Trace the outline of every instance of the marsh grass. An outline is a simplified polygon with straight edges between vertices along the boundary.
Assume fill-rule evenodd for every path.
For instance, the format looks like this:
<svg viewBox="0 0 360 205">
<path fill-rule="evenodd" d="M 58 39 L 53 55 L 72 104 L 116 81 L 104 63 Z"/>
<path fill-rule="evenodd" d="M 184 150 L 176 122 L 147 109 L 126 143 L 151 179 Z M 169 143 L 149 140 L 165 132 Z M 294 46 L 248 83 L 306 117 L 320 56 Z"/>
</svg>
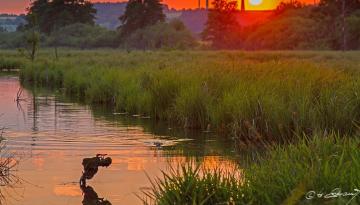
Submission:
<svg viewBox="0 0 360 205">
<path fill-rule="evenodd" d="M 232 175 L 224 174 L 219 170 L 212 171 L 202 170 L 195 166 L 188 166 L 163 173 L 163 177 L 152 181 L 152 189 L 144 194 L 148 197 L 143 203 L 168 204 L 345 204 L 350 198 L 321 199 L 307 200 L 303 197 L 310 190 L 326 194 L 339 187 L 345 192 L 350 192 L 360 187 L 360 140 L 356 137 L 359 133 L 360 111 L 360 79 L 359 70 L 360 60 L 358 52 L 341 53 L 335 52 L 256 52 L 252 53 L 219 51 L 215 52 L 200 51 L 146 52 L 92 51 L 67 51 L 63 50 L 59 52 L 60 60 L 55 62 L 46 52 L 40 53 L 37 60 L 31 63 L 10 52 L 1 53 L 0 66 L 6 58 L 14 60 L 22 67 L 20 77 L 22 83 L 38 86 L 61 88 L 67 95 L 87 103 L 111 107 L 114 111 L 150 116 L 154 119 L 167 121 L 186 128 L 209 129 L 232 135 L 239 144 L 271 144 L 265 154 L 258 157 L 255 164 L 245 167 L 242 172 L 243 178 L 239 180 Z M 360 203 L 360 196 L 351 201 L 355 204 Z M 272 142 L 285 142 L 277 144 Z"/>
<path fill-rule="evenodd" d="M 10 60 L 0 59 L 0 70 L 16 70 L 21 69 L 22 65 L 18 61 L 14 61 Z"/>
<path fill-rule="evenodd" d="M 70 51 L 60 50 L 60 60 L 56 61 L 46 52 L 40 53 L 37 62 L 31 63 L 18 57 L 18 61 L 25 68 L 21 70 L 20 78 L 23 83 L 64 89 L 67 94 L 87 103 L 107 105 L 117 111 L 150 116 L 154 119 L 165 120 L 181 127 L 225 132 L 247 144 L 260 141 L 289 141 L 297 134 L 327 133 L 334 131 L 344 134 L 353 134 L 357 132 L 357 124 L 360 119 L 360 100 L 358 91 L 360 87 L 357 52 L 343 54 L 335 52 L 229 52 L 225 51 L 211 52 L 206 51 L 134 52 L 129 53 L 111 50 L 87 51 Z M 5 53 L 1 59 L 7 58 L 16 59 L 13 53 Z"/>
<path fill-rule="evenodd" d="M 190 163 L 174 169 L 171 169 L 170 172 L 162 172 L 163 178 L 158 178 L 154 180 L 150 179 L 152 186 L 151 190 L 143 191 L 143 195 L 138 196 L 143 202 L 145 204 L 157 204 L 161 205 L 174 204 L 184 205 L 189 204 L 234 204 L 235 201 L 239 201 L 242 196 L 241 186 L 238 178 L 232 173 L 219 169 L 214 170 L 202 169 L 201 166 Z"/>
<path fill-rule="evenodd" d="M 278 145 L 270 146 L 265 154 L 259 155 L 256 161 L 245 167 L 240 171 L 224 172 L 218 169 L 214 170 L 203 170 L 198 166 L 187 164 L 178 169 L 174 169 L 169 172 L 163 172 L 163 177 L 151 181 L 152 187 L 141 195 L 144 204 L 157 204 L 161 205 L 180 204 L 184 205 L 189 204 L 271 204 L 275 205 L 282 204 L 348 204 L 356 204 L 360 203 L 360 198 L 356 197 L 352 200 L 352 196 L 343 196 L 343 197 L 306 199 L 308 192 L 313 191 L 323 195 L 331 193 L 338 187 L 342 193 L 356 193 L 355 189 L 360 189 L 360 154 L 358 138 L 345 138 L 335 134 L 330 134 L 326 136 L 318 135 L 311 137 L 301 137 L 298 142 L 290 145 Z M 238 172 L 242 178 L 236 177 Z"/>
<path fill-rule="evenodd" d="M 0 127 L 0 204 L 7 204 L 8 201 L 7 198 L 8 197 L 15 200 L 18 194 L 15 190 L 23 181 L 18 177 L 17 177 L 15 173 L 20 160 L 16 159 L 15 154 L 9 151 L 9 150 L 4 142 L 5 139 L 3 135 L 4 135 L 6 127 L 2 127 L 1 129 Z M 2 117 L 2 114 L 0 114 L 0 117 Z"/>
<path fill-rule="evenodd" d="M 246 172 L 245 177 L 248 182 L 248 200 L 252 200 L 257 204 L 280 204 L 286 202 L 289 204 L 308 203 L 313 204 L 321 204 L 325 203 L 336 204 L 341 204 L 350 200 L 352 197 L 339 197 L 334 200 L 321 198 L 322 199 L 306 200 L 304 195 L 311 191 L 315 191 L 318 193 L 330 193 L 336 188 L 340 188 L 343 192 L 352 192 L 360 187 L 360 175 L 358 174 L 360 170 L 360 161 L 359 138 L 353 138 L 341 137 L 337 134 L 332 134 L 325 136 L 317 135 L 310 137 L 303 137 L 297 143 L 284 146 L 275 146 L 270 149 L 269 155 L 262 158 L 261 162 L 250 167 Z M 353 202 L 354 205 L 360 202 L 360 198 L 357 197 Z"/>
</svg>

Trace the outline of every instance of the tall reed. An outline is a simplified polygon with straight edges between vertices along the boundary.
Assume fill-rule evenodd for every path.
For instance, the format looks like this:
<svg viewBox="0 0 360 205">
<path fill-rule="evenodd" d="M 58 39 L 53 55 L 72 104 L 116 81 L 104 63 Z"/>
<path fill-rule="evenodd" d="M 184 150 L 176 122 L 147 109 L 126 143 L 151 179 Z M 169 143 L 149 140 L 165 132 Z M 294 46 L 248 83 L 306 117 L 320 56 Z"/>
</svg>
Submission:
<svg viewBox="0 0 360 205">
<path fill-rule="evenodd" d="M 344 134 L 353 134 L 357 132 L 357 124 L 360 119 L 360 100 L 359 96 L 360 80 L 357 66 L 360 60 L 355 58 L 357 52 L 345 54 L 334 52 L 257 52 L 253 53 L 239 52 L 176 51 L 170 52 L 132 52 L 104 51 L 60 51 L 60 61 L 51 61 L 46 53 L 40 54 L 36 63 L 25 63 L 20 75 L 22 82 L 37 85 L 62 88 L 70 95 L 86 102 L 107 105 L 117 111 L 150 116 L 155 119 L 166 120 L 183 127 L 226 132 L 245 142 L 255 142 L 260 140 L 277 141 L 289 141 L 294 135 L 304 133 L 309 135 L 316 132 L 328 133 L 334 131 Z"/>
<path fill-rule="evenodd" d="M 315 135 L 310 138 L 305 136 L 301 137 L 297 143 L 286 145 L 275 145 L 269 147 L 265 154 L 260 155 L 254 163 L 237 171 L 223 172 L 216 170 L 202 170 L 197 166 L 186 164 L 180 169 L 175 169 L 170 172 L 164 172 L 163 177 L 152 180 L 152 186 L 150 190 L 144 192 L 140 197 L 145 204 L 156 204 L 160 205 L 181 204 L 266 204 L 272 205 L 287 204 L 360 204 L 360 198 L 360 160 L 359 139 L 339 137 L 339 135 L 333 133 L 328 135 Z M 241 173 L 241 179 L 236 177 L 236 173 Z"/>
</svg>

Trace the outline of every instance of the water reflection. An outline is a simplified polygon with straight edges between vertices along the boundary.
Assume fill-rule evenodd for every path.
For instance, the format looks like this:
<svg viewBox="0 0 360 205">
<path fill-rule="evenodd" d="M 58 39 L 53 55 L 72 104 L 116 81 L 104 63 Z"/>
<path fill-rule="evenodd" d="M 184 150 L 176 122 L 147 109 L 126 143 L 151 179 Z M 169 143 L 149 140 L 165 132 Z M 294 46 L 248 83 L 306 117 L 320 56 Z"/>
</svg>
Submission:
<svg viewBox="0 0 360 205">
<path fill-rule="evenodd" d="M 84 196 L 83 199 L 82 204 L 85 205 L 111 205 L 111 203 L 107 200 L 103 198 L 99 198 L 99 197 L 95 190 L 90 186 L 82 185 L 81 188 L 82 191 Z"/>
<path fill-rule="evenodd" d="M 62 204 L 77 205 L 87 200 L 81 194 L 86 187 L 80 188 L 78 183 L 79 175 L 82 171 L 81 163 L 83 158 L 101 153 L 105 153 L 112 157 L 112 165 L 107 169 L 102 169 L 89 183 L 89 196 L 100 196 L 106 198 L 114 204 L 142 204 L 133 193 L 139 193 L 140 187 L 145 187 L 150 185 L 145 173 L 153 177 L 161 175 L 160 170 L 167 170 L 171 166 L 193 159 L 202 162 L 208 167 L 222 166 L 229 167 L 233 165 L 234 150 L 229 140 L 223 137 L 219 138 L 211 133 L 200 133 L 178 130 L 166 124 L 159 124 L 147 119 L 141 119 L 130 116 L 113 115 L 113 111 L 100 107 L 93 107 L 71 102 L 61 96 L 45 93 L 36 89 L 23 91 L 23 97 L 27 100 L 15 103 L 16 94 L 20 86 L 17 77 L 0 77 L 0 113 L 4 113 L 0 120 L 0 124 L 8 127 L 5 138 L 9 149 L 26 156 L 18 168 L 18 175 L 38 186 L 24 184 L 23 199 L 12 204 L 27 204 L 31 205 L 44 204 L 58 205 Z"/>
<path fill-rule="evenodd" d="M 3 204 L 10 201 L 10 200 L 14 200 L 20 198 L 21 196 L 17 191 L 21 186 L 23 182 L 23 180 L 16 175 L 16 168 L 18 164 L 18 160 L 16 160 L 12 153 L 11 153 L 7 150 L 6 145 L 2 142 L 0 142 L 0 204 Z"/>
<path fill-rule="evenodd" d="M 112 159 L 110 157 L 106 157 L 105 158 L 106 154 L 97 154 L 96 157 L 90 158 L 84 158 L 82 164 L 84 168 L 83 174 L 82 175 L 80 179 L 80 187 L 83 194 L 83 199 L 82 204 L 85 205 L 111 205 L 111 203 L 103 198 L 99 198 L 98 194 L 96 192 L 91 186 L 87 185 L 86 184 L 86 180 L 90 180 L 91 179 L 95 176 L 98 171 L 99 166 L 100 167 L 108 167 L 112 164 Z"/>
</svg>

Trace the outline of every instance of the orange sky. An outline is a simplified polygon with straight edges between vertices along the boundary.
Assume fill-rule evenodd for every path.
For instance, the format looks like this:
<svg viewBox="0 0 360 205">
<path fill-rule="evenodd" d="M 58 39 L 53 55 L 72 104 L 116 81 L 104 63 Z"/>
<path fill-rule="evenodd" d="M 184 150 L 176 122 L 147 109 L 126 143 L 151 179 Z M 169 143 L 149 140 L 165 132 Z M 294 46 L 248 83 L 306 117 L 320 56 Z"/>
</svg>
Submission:
<svg viewBox="0 0 360 205">
<path fill-rule="evenodd" d="M 16 13 L 14 14 L 24 13 L 26 8 L 30 1 L 31 0 L 0 0 L 0 13 Z M 245 0 L 246 4 L 246 8 L 249 10 L 267 10 L 275 8 L 276 6 L 281 0 Z M 196 8 L 198 5 L 198 0 L 163 0 L 164 3 L 169 5 L 170 8 L 182 9 L 183 8 Z M 92 2 L 115 2 L 124 1 L 126 0 L 92 0 Z M 310 3 L 314 2 L 314 0 L 300 0 L 304 2 Z M 205 5 L 205 0 L 201 0 L 201 3 L 204 8 Z"/>
</svg>

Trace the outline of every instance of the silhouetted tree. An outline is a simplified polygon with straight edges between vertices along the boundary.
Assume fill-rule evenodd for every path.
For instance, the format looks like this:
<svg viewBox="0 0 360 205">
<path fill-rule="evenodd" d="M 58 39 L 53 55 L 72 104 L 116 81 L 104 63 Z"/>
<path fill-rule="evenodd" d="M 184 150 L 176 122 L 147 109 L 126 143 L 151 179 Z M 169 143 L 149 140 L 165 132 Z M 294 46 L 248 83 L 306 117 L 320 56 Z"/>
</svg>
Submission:
<svg viewBox="0 0 360 205">
<path fill-rule="evenodd" d="M 202 34 L 203 40 L 210 41 L 212 42 L 214 47 L 219 48 L 226 48 L 230 47 L 237 39 L 237 34 L 240 28 L 240 26 L 236 18 L 237 6 L 237 2 L 233 1 L 229 2 L 225 0 L 215 0 L 213 3 L 213 9 L 210 10 L 208 14 L 208 20 L 205 28 Z"/>
<path fill-rule="evenodd" d="M 343 14 L 342 13 L 343 2 L 345 2 L 346 6 L 345 10 L 347 14 L 350 14 L 359 9 L 360 9 L 360 1 L 358 0 L 320 0 L 319 6 L 319 10 L 324 14 L 328 16 L 337 17 Z"/>
<path fill-rule="evenodd" d="M 295 0 L 296 1 L 285 2 L 281 2 L 277 7 L 275 10 L 275 14 L 277 15 L 281 14 L 286 11 L 288 10 L 295 9 L 300 9 L 305 7 L 305 5 L 299 1 Z"/>
<path fill-rule="evenodd" d="M 129 0 L 129 1 L 126 7 L 125 13 L 119 18 L 122 24 L 119 28 L 120 28 L 121 32 L 121 36 L 123 37 L 127 36 L 137 30 L 152 25 L 156 24 L 156 23 L 165 21 L 165 16 L 163 12 L 163 7 L 159 0 Z"/>
<path fill-rule="evenodd" d="M 119 28 L 121 29 L 121 35 L 124 36 L 129 34 L 140 28 L 144 27 L 145 23 L 144 22 L 143 14 L 144 10 L 144 6 L 142 2 L 142 0 L 130 0 L 127 4 L 125 12 L 119 19 L 120 20 L 122 24 Z"/>
<path fill-rule="evenodd" d="M 350 16 L 355 12 L 360 9 L 360 0 L 320 0 L 319 6 L 314 10 L 314 12 L 322 15 L 321 21 L 326 25 L 327 36 L 329 43 L 333 49 L 342 49 L 346 50 L 348 46 L 347 39 L 349 29 L 347 27 L 346 23 L 346 19 Z"/>
<path fill-rule="evenodd" d="M 51 26 L 51 22 L 49 19 L 50 16 L 48 15 L 50 14 L 49 9 L 49 0 L 35 0 L 37 1 L 33 1 L 29 9 L 28 8 L 28 13 L 26 17 L 27 24 L 25 27 L 25 29 L 27 29 L 31 27 L 33 18 L 36 16 L 38 24 L 42 31 L 46 31 L 49 32 Z"/>
<path fill-rule="evenodd" d="M 143 5 L 144 3 L 144 9 L 145 25 L 153 25 L 159 22 L 161 22 L 165 21 L 165 16 L 163 12 L 163 6 L 160 2 L 159 0 L 144 0 Z"/>
<path fill-rule="evenodd" d="M 96 11 L 93 7 L 92 2 L 85 0 L 51 0 L 53 1 L 45 0 L 35 0 L 31 5 L 28 11 L 27 19 L 29 23 L 31 14 L 37 17 L 39 23 L 39 27 L 42 32 L 49 34 L 56 28 L 60 28 L 64 26 L 76 23 L 92 24 L 93 26 L 95 17 Z"/>
<path fill-rule="evenodd" d="M 348 42 L 351 42 L 351 44 L 348 44 L 348 49 L 360 49 L 360 10 L 358 10 L 348 17 L 347 17 L 346 21 L 348 29 L 348 34 L 347 38 Z"/>
</svg>

